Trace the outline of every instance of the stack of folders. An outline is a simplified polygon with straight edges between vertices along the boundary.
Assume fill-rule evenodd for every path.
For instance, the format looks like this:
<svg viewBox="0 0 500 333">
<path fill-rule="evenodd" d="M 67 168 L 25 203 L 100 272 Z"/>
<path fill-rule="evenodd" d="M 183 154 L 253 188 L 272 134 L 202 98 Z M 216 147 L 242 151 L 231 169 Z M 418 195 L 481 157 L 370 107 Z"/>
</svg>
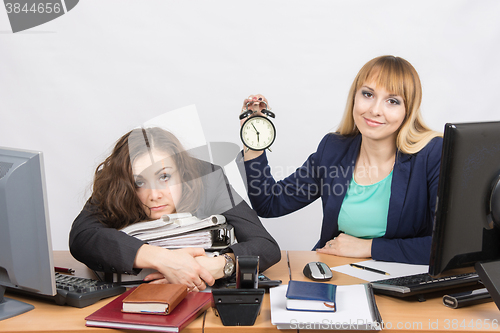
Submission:
<svg viewBox="0 0 500 333">
<path fill-rule="evenodd" d="M 164 215 L 161 219 L 150 221 L 139 222 L 121 229 L 122 232 L 147 242 L 151 245 L 158 246 L 170 249 L 192 247 L 200 247 L 209 250 L 219 250 L 235 243 L 236 241 L 233 227 L 226 223 L 225 217 L 221 215 L 213 215 L 204 219 L 200 219 L 188 213 L 179 213 L 175 214 Z"/>
<path fill-rule="evenodd" d="M 132 288 L 86 318 L 86 326 L 124 329 L 153 331 L 162 332 L 179 332 L 190 323 L 211 306 L 211 293 L 205 293 L 201 292 L 197 293 L 187 293 L 186 286 L 173 284 L 162 284 L 154 285 L 144 284 L 136 288 Z"/>
<path fill-rule="evenodd" d="M 283 285 L 270 289 L 271 315 L 271 321 L 278 329 L 311 330 L 382 330 L 382 319 L 375 302 L 373 291 L 369 284 L 350 285 L 346 286 L 342 285 L 338 286 L 323 282 L 306 282 L 290 280 L 288 285 Z"/>
<path fill-rule="evenodd" d="M 230 245 L 234 244 L 236 242 L 234 232 L 234 227 L 229 224 L 226 223 L 209 228 L 206 228 L 199 231 L 188 232 L 180 235 L 156 239 L 147 242 L 151 245 L 162 247 L 169 249 L 174 249 L 192 247 L 199 247 L 211 251 L 215 251 L 223 249 Z"/>
<path fill-rule="evenodd" d="M 178 213 L 161 216 L 163 218 L 157 220 L 138 222 L 119 230 L 129 235 L 148 242 L 148 244 L 169 249 L 176 249 L 190 247 L 196 247 L 205 249 L 207 251 L 219 251 L 237 242 L 234 231 L 234 227 L 226 222 L 225 216 L 219 215 L 213 215 L 203 219 L 193 216 L 189 213 Z M 123 274 L 114 274 L 95 271 L 98 278 L 104 281 L 132 284 L 140 284 L 143 279 L 148 275 L 156 271 L 152 269 L 142 269 L 140 273 L 135 275 L 129 273 Z"/>
</svg>

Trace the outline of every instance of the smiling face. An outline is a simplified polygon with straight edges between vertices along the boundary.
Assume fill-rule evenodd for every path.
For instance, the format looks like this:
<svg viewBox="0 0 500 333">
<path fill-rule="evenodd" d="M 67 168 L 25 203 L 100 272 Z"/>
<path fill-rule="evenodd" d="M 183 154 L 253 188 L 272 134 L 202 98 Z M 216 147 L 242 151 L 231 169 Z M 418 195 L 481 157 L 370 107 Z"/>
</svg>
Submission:
<svg viewBox="0 0 500 333">
<path fill-rule="evenodd" d="M 157 150 L 153 149 L 150 154 L 144 154 L 136 158 L 132 166 L 133 175 L 135 180 L 136 191 L 145 212 L 151 219 L 160 219 L 162 215 L 175 213 L 177 204 L 178 204 L 182 195 L 182 183 L 175 163 L 170 154 Z"/>
<path fill-rule="evenodd" d="M 403 97 L 392 93 L 388 91 L 384 88 L 376 85 L 375 80 L 363 83 L 356 93 L 354 101 L 353 114 L 354 122 L 364 138 L 379 141 L 389 141 L 394 143 L 399 129 L 405 118 L 406 111 Z"/>
</svg>

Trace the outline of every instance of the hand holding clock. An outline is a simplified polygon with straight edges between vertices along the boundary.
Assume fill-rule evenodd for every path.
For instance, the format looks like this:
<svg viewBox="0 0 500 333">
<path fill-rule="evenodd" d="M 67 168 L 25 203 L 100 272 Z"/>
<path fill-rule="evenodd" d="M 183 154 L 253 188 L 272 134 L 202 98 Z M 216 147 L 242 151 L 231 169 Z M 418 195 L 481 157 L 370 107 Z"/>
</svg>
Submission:
<svg viewBox="0 0 500 333">
<path fill-rule="evenodd" d="M 250 160 L 261 155 L 264 150 L 269 148 L 274 141 L 276 133 L 274 125 L 267 117 L 269 115 L 274 118 L 274 113 L 269 111 L 267 99 L 261 95 L 251 95 L 246 99 L 244 100 L 243 107 L 240 116 L 241 122 L 240 137 L 246 148 L 244 150 L 244 160 Z"/>
<path fill-rule="evenodd" d="M 246 110 L 246 107 L 248 103 L 252 106 L 248 108 L 254 111 L 260 111 L 270 106 L 267 100 L 263 95 L 258 94 L 254 95 L 251 95 L 247 98 L 245 99 L 243 103 L 242 110 Z M 261 115 L 263 114 L 258 114 Z"/>
</svg>

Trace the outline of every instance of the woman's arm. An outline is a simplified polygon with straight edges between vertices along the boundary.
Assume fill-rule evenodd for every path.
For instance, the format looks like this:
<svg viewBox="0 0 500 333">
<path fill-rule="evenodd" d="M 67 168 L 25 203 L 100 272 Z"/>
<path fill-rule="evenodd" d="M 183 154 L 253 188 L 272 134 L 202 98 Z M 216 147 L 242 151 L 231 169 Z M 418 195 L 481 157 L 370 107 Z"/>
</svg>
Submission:
<svg viewBox="0 0 500 333">
<path fill-rule="evenodd" d="M 275 240 L 264 227 L 261 222 L 255 211 L 251 209 L 244 200 L 234 208 L 224 213 L 227 221 L 234 226 L 237 243 L 229 247 L 235 256 L 250 255 L 259 256 L 259 270 L 264 271 L 276 263 L 281 259 L 281 254 L 279 246 Z"/>
<path fill-rule="evenodd" d="M 323 165 L 322 159 L 325 151 L 332 148 L 331 138 L 336 135 L 332 134 L 328 134 L 323 138 L 318 147 L 317 151 L 310 155 L 305 162 L 290 175 L 282 180 L 276 181 L 272 175 L 270 165 L 269 167 L 266 153 L 254 159 L 244 163 L 244 171 L 247 182 L 247 188 L 248 196 L 253 207 L 260 217 L 279 217 L 296 211 L 308 205 L 317 199 L 320 198 L 324 191 L 328 191 L 328 187 L 323 188 L 324 182 L 329 177 L 333 179 L 337 176 L 328 175 L 338 166 L 327 165 Z M 331 155 L 341 156 L 343 152 Z M 345 149 L 346 145 L 342 145 L 341 149 Z"/>
<path fill-rule="evenodd" d="M 261 271 L 265 270 L 280 260 L 281 256 L 280 250 L 277 243 L 264 227 L 256 213 L 236 192 L 230 185 L 226 176 L 221 168 L 208 163 L 203 163 L 204 170 L 203 185 L 204 189 L 203 200 L 199 210 L 204 215 L 220 214 L 225 216 L 227 223 L 231 224 L 234 228 L 237 243 L 222 252 L 232 252 L 235 256 L 246 255 L 250 255 L 259 256 L 259 267 Z"/>
<path fill-rule="evenodd" d="M 336 237 L 326 243 L 325 247 L 316 249 L 317 252 L 322 253 L 335 255 L 344 257 L 363 258 L 370 258 L 371 256 L 372 239 L 362 239 L 342 233 Z"/>
<path fill-rule="evenodd" d="M 172 283 L 185 284 L 192 290 L 196 288 L 203 291 L 206 287 L 205 283 L 212 286 L 215 280 L 211 273 L 198 262 L 197 257 L 205 257 L 205 253 L 203 249 L 199 248 L 190 248 L 174 250 L 170 250 L 155 246 L 144 244 L 138 251 L 134 263 L 134 267 L 139 268 L 152 268 L 158 271 L 162 280 L 158 283 Z"/>
<path fill-rule="evenodd" d="M 94 270 L 107 272 L 126 273 L 137 273 L 137 269 L 150 268 L 157 270 L 171 283 L 182 283 L 190 287 L 197 286 L 201 290 L 205 288 L 202 279 L 209 285 L 214 284 L 214 279 L 210 273 L 196 261 L 193 257 L 205 255 L 204 250 L 200 249 L 169 250 L 149 245 L 144 242 L 115 229 L 104 226 L 94 215 L 95 207 L 88 202 L 74 222 L 70 234 L 70 251 L 75 258 Z"/>
<path fill-rule="evenodd" d="M 196 256 L 195 259 L 201 266 L 208 270 L 214 279 L 218 279 L 223 278 L 225 274 L 224 269 L 226 262 L 224 256 L 217 256 L 213 257 L 205 256 Z M 152 280 L 157 280 L 151 283 L 168 283 L 164 276 L 160 273 L 153 273 L 145 277 L 145 281 Z M 227 253 L 234 261 L 236 261 L 234 253 Z"/>
<path fill-rule="evenodd" d="M 113 228 L 107 227 L 97 220 L 96 214 L 96 207 L 88 201 L 81 212 L 73 223 L 69 237 L 69 246 L 73 257 L 82 262 L 92 269 L 98 271 L 121 273 L 136 273 L 139 271 L 134 269 L 134 262 L 138 249 L 146 243 Z"/>
<path fill-rule="evenodd" d="M 372 250 L 372 258 L 376 260 L 380 260 L 394 262 L 429 265 L 432 236 L 425 236 L 423 237 L 416 237 L 404 239 L 401 238 L 397 239 L 389 239 L 381 238 L 373 239 Z"/>
</svg>

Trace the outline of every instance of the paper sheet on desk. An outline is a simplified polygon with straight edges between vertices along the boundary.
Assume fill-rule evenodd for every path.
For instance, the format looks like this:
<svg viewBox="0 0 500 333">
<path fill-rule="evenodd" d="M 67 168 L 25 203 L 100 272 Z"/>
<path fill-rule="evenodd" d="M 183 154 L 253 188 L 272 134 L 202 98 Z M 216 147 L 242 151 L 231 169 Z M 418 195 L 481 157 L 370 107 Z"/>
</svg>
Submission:
<svg viewBox="0 0 500 333">
<path fill-rule="evenodd" d="M 271 317 L 272 324 L 277 326 L 278 329 L 294 329 L 343 330 L 380 330 L 381 328 L 374 315 L 369 303 L 365 285 L 359 284 L 357 285 L 337 286 L 336 295 L 337 312 L 291 311 L 286 309 L 286 294 L 288 285 L 283 285 L 270 289 Z"/>
<path fill-rule="evenodd" d="M 379 280 L 384 280 L 398 277 L 411 275 L 424 273 L 428 273 L 428 265 L 416 265 L 370 260 L 359 262 L 355 264 L 380 270 L 388 273 L 391 275 L 384 275 L 353 267 L 349 265 L 344 265 L 335 267 L 331 267 L 332 270 L 371 282 Z"/>
</svg>

